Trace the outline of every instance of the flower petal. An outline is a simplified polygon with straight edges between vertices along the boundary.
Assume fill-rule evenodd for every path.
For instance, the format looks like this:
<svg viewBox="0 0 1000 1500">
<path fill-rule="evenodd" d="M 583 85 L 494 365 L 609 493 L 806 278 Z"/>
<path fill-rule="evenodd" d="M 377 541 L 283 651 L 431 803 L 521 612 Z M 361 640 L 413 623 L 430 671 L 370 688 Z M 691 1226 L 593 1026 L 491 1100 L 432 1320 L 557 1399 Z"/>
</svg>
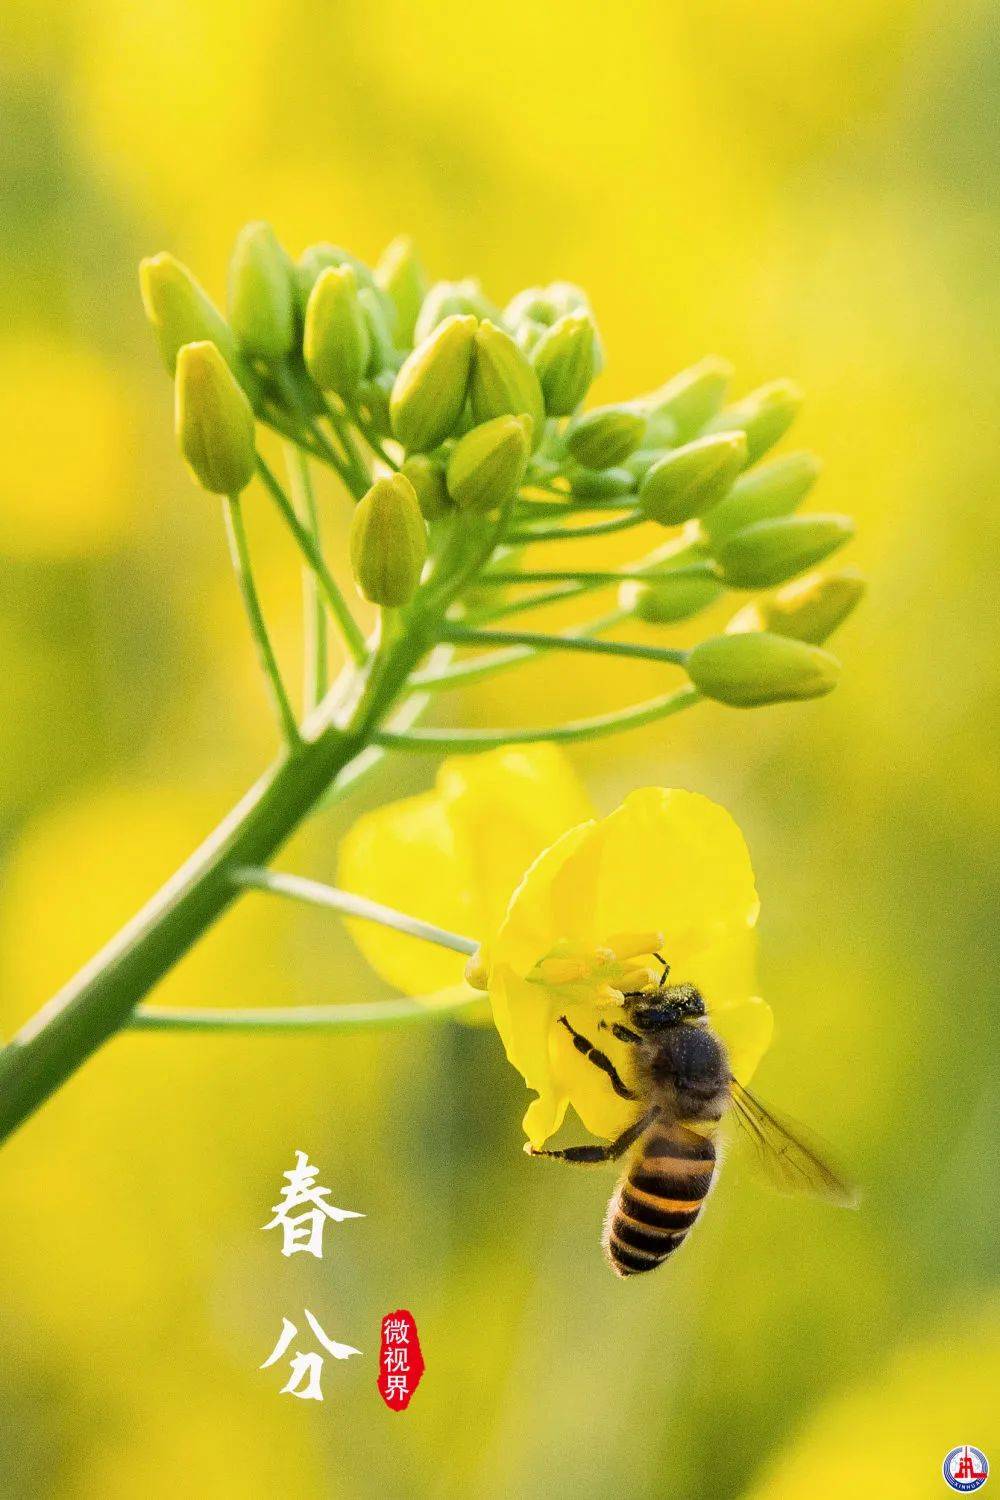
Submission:
<svg viewBox="0 0 1000 1500">
<path fill-rule="evenodd" d="M 490 991 L 495 1020 L 509 1060 L 539 1097 L 529 1107 L 524 1124 L 525 1131 L 533 1145 L 540 1145 L 561 1125 L 569 1095 L 559 1086 L 551 1065 L 550 1048 L 554 1017 L 548 990 L 526 980 L 505 965 L 495 967 Z"/>
<path fill-rule="evenodd" d="M 687 979 L 682 967 L 687 957 L 706 952 L 756 923 L 759 907 L 751 862 L 743 836 L 728 812 L 705 797 L 688 791 L 647 788 L 632 793 L 617 810 L 601 821 L 592 854 L 598 863 L 596 874 L 599 923 L 605 932 L 648 927 L 664 931 L 664 955 L 674 967 L 673 979 Z"/>
<path fill-rule="evenodd" d="M 753 994 L 756 982 L 756 932 L 752 929 L 738 929 L 727 939 L 693 952 L 684 959 L 683 967 L 670 977 L 693 983 L 704 997 L 713 1026 L 717 1023 L 721 1013 L 732 1007 L 744 1005 Z"/>
<path fill-rule="evenodd" d="M 773 1014 L 769 1005 L 758 997 L 753 997 L 739 1004 L 723 1009 L 712 1017 L 712 1025 L 727 1048 L 732 1073 L 741 1084 L 748 1084 L 770 1044 L 773 1031 Z"/>
<path fill-rule="evenodd" d="M 337 880 L 341 886 L 454 931 L 474 936 L 475 908 L 456 856 L 454 832 L 440 794 L 432 792 L 386 805 L 361 817 L 340 843 Z M 464 969 L 462 956 L 368 922 L 347 922 L 351 936 L 378 974 L 405 993 L 422 994 L 451 986 L 462 980 Z"/>
<path fill-rule="evenodd" d="M 337 878 L 344 887 L 477 940 L 487 940 L 499 925 L 512 892 L 535 857 L 568 828 L 590 815 L 589 800 L 567 757 L 557 747 L 544 745 L 522 749 L 507 749 L 476 757 L 447 759 L 441 766 L 434 791 L 387 805 L 363 816 L 342 840 Z M 368 960 L 383 978 L 406 993 L 418 994 L 453 985 L 463 977 L 463 957 L 371 924 L 352 922 L 348 928 Z"/>
<path fill-rule="evenodd" d="M 570 935 L 564 931 L 564 921 L 554 896 L 564 866 L 572 861 L 596 825 L 592 820 L 570 829 L 539 855 L 524 874 L 512 895 L 491 951 L 495 963 L 508 965 L 523 977 L 558 943 Z M 581 893 L 578 897 L 578 906 L 582 910 L 586 903 Z"/>
<path fill-rule="evenodd" d="M 610 1140 L 623 1132 L 636 1118 L 641 1106 L 619 1097 L 611 1087 L 608 1077 L 577 1050 L 564 1026 L 555 1026 L 552 1035 L 553 1069 L 557 1090 L 564 1092 L 588 1132 Z M 615 1008 L 598 1013 L 588 1005 L 565 1007 L 562 1012 L 577 1031 L 610 1056 L 626 1083 L 631 1077 L 632 1048 L 612 1038 L 609 1032 L 597 1030 L 600 1014 L 611 1016 Z"/>
</svg>

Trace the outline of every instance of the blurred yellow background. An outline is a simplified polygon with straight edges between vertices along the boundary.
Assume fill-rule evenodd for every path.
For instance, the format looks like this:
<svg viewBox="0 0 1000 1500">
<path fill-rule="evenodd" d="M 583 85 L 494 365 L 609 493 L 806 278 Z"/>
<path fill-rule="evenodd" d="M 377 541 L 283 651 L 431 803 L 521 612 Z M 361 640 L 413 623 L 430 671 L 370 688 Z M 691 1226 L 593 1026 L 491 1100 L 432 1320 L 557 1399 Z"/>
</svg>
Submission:
<svg viewBox="0 0 1000 1500">
<path fill-rule="evenodd" d="M 291 250 L 329 238 L 371 260 L 400 229 L 412 232 L 433 275 L 477 274 L 500 303 L 524 285 L 564 276 L 589 289 L 609 356 L 597 399 L 628 397 L 708 352 L 735 360 L 740 390 L 788 374 L 808 393 L 793 439 L 824 456 L 817 506 L 854 513 L 872 595 L 836 641 L 845 679 L 828 700 L 745 715 L 711 706 L 575 757 L 600 808 L 644 781 L 690 786 L 728 805 L 748 836 L 762 892 L 762 985 L 779 1025 L 759 1086 L 835 1141 L 868 1193 L 857 1217 L 767 1197 L 733 1169 L 682 1257 L 647 1284 L 614 1282 L 597 1251 L 605 1176 L 547 1170 L 521 1156 L 522 1089 L 490 1028 L 430 1027 L 361 1038 L 124 1038 L 107 1047 L 2 1153 L 0 1215 L 0 1493 L 16 1497 L 639 1497 L 938 1496 L 945 1451 L 971 1441 L 999 1463 L 996 1245 L 998 1052 L 988 994 L 996 972 L 996 536 L 997 276 L 996 10 L 984 0 L 712 0 L 606 4 L 257 0 L 13 0 L 0 23 L 3 171 L 0 175 L 0 779 L 0 1026 L 8 1035 L 169 873 L 264 764 L 273 740 L 213 504 L 190 484 L 171 445 L 171 393 L 138 306 L 137 258 L 169 247 L 221 298 L 231 238 L 246 219 L 268 217 Z M 387 994 L 332 917 L 249 899 L 165 984 L 157 999 L 217 1004 L 351 1000 Z M 453 722 L 503 723 L 600 710 L 659 689 L 653 668 L 564 670 L 562 661 L 441 702 Z M 296 1146 L 310 1151 L 338 1203 L 368 1213 L 362 1228 L 333 1237 L 324 1263 L 285 1259 L 260 1231 Z M 324 1405 L 284 1399 L 260 1363 L 304 1304 L 365 1358 L 326 1369 Z M 374 1393 L 379 1318 L 398 1305 L 415 1311 L 429 1371 L 405 1418 L 390 1417 Z M 285 540 L 265 513 L 251 516 L 264 593 L 289 672 L 297 671 L 300 581 Z M 330 878 L 348 809 L 316 818 L 287 854 L 286 867 Z M 354 807 L 427 785 L 433 767 L 396 760 Z"/>
</svg>

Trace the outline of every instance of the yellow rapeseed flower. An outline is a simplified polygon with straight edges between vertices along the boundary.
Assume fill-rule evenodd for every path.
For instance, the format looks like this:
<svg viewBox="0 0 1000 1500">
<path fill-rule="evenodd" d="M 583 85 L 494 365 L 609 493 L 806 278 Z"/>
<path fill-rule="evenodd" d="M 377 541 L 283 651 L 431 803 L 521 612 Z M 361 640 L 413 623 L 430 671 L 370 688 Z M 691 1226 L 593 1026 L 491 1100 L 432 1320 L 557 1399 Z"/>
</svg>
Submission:
<svg viewBox="0 0 1000 1500">
<path fill-rule="evenodd" d="M 734 1073 L 746 1082 L 769 1044 L 772 1022 L 769 1007 L 753 995 L 757 897 L 748 848 L 727 811 L 697 793 L 652 787 L 633 792 L 609 817 L 595 819 L 569 762 L 551 745 L 444 762 L 435 791 L 381 808 L 358 821 L 341 850 L 340 879 L 344 886 L 480 940 L 483 949 L 469 965 L 471 982 L 489 991 L 495 1021 L 509 1059 L 538 1096 L 525 1113 L 525 1132 L 536 1148 L 560 1127 L 569 1103 L 594 1135 L 614 1137 L 632 1121 L 636 1106 L 615 1096 L 605 1077 L 582 1057 L 557 1019 L 564 1013 L 578 1030 L 596 1039 L 598 1021 L 612 1018 L 624 991 L 656 985 L 660 970 L 653 951 L 661 951 L 671 964 L 670 982 L 693 982 L 705 996 L 712 1023 L 728 1047 Z M 357 940 L 374 967 L 389 981 L 411 994 L 456 984 L 461 959 L 407 937 L 357 923 Z M 627 1073 L 627 1050 L 602 1030 L 601 1043 Z"/>
<path fill-rule="evenodd" d="M 509 748 L 475 757 L 451 758 L 441 763 L 434 790 L 388 804 L 361 817 L 343 838 L 339 852 L 338 884 L 447 929 L 481 940 L 499 928 L 512 892 L 538 853 L 592 813 L 590 800 L 565 755 L 553 746 Z M 369 962 L 390 984 L 406 993 L 421 995 L 461 983 L 465 961 L 460 955 L 368 923 L 350 923 L 352 934 Z"/>
<path fill-rule="evenodd" d="M 539 856 L 516 891 L 483 963 L 497 1024 L 509 1058 L 538 1096 L 525 1114 L 525 1132 L 536 1149 L 559 1128 L 570 1102 L 591 1133 L 613 1138 L 631 1122 L 636 1106 L 617 1098 L 602 1075 L 576 1049 L 558 1019 L 564 1013 L 576 1029 L 596 1040 L 599 1020 L 612 1018 L 624 991 L 655 986 L 660 973 L 653 954 L 660 951 L 671 965 L 670 982 L 693 982 L 704 995 L 712 1022 L 729 1048 L 734 1072 L 744 1081 L 750 1076 L 771 1037 L 770 1009 L 753 996 L 754 934 L 758 903 L 748 851 L 736 824 L 725 810 L 698 794 L 653 787 L 634 792 L 610 816 L 580 824 Z M 627 1050 L 602 1030 L 599 1041 L 628 1074 Z"/>
</svg>

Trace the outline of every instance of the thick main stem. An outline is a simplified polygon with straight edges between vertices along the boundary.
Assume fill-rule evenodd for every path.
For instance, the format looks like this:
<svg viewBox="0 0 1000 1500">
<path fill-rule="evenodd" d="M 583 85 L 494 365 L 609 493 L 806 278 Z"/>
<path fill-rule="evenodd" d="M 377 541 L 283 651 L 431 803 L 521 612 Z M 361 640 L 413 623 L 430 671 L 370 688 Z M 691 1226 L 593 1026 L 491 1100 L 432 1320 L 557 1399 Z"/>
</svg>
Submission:
<svg viewBox="0 0 1000 1500">
<path fill-rule="evenodd" d="M 266 864 L 326 792 L 335 778 L 366 750 L 425 646 L 414 635 L 400 637 L 389 652 L 376 659 L 343 726 L 331 723 L 268 771 L 152 900 L 0 1051 L 0 1142 L 18 1128 L 84 1061 L 129 1020 L 134 1008 L 242 893 L 232 874 L 241 867 Z"/>
</svg>

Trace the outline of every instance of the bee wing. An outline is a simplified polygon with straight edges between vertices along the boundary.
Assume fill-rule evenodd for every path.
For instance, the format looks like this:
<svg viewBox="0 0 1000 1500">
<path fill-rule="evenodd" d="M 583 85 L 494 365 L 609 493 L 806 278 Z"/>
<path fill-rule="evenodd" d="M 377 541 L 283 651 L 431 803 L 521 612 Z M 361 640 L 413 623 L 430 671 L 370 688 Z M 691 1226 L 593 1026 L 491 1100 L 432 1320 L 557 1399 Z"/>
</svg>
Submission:
<svg viewBox="0 0 1000 1500">
<path fill-rule="evenodd" d="M 735 1115 L 745 1135 L 755 1150 L 756 1162 L 766 1180 L 778 1191 L 785 1194 L 817 1197 L 842 1207 L 856 1208 L 860 1200 L 859 1190 L 847 1182 L 826 1160 L 826 1147 L 815 1139 L 806 1128 L 766 1107 L 752 1094 L 735 1080 L 730 1079 L 730 1092 Z"/>
</svg>

